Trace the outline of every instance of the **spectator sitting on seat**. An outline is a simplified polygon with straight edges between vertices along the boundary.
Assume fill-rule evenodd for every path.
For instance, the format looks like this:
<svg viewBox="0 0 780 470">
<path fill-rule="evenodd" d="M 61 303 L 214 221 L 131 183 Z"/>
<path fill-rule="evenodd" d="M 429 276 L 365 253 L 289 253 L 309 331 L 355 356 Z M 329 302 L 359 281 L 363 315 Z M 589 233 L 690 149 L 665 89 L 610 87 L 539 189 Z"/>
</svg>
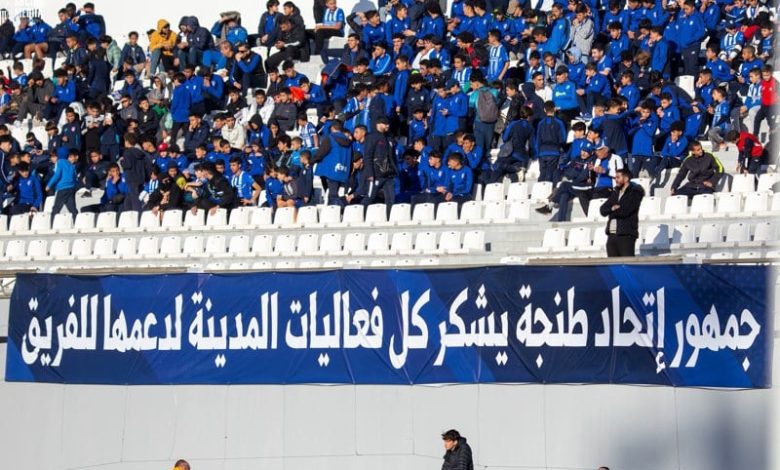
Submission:
<svg viewBox="0 0 780 470">
<path fill-rule="evenodd" d="M 563 180 L 550 197 L 547 204 L 535 210 L 543 214 L 551 214 L 553 210 L 553 205 L 557 204 L 559 208 L 556 219 L 559 223 L 567 220 L 569 201 L 574 197 L 578 198 L 586 216 L 593 187 L 593 164 L 595 160 L 592 156 L 589 147 L 582 147 L 578 156 L 566 162 L 563 171 Z"/>
<path fill-rule="evenodd" d="M 690 145 L 690 154 L 682 163 L 680 170 L 672 184 L 671 189 L 671 195 L 684 195 L 689 197 L 689 201 L 694 196 L 700 194 L 712 194 L 715 190 L 719 179 L 723 172 L 723 167 L 719 160 L 715 158 L 712 154 L 704 152 L 703 148 L 700 142 L 694 140 Z M 679 186 L 687 179 L 686 185 Z"/>
<path fill-rule="evenodd" d="M 125 182 L 124 175 L 121 175 L 119 165 L 112 163 L 108 166 L 108 170 L 105 182 L 105 189 L 99 205 L 97 208 L 100 212 L 115 212 L 120 211 L 124 203 L 124 200 L 128 193 L 128 188 Z"/>
<path fill-rule="evenodd" d="M 265 180 L 266 199 L 261 206 L 276 209 L 276 203 L 278 196 L 282 195 L 284 190 L 284 186 L 281 180 L 278 178 L 277 169 L 274 165 L 269 165 L 266 170 Z"/>
<path fill-rule="evenodd" d="M 623 161 L 618 155 L 611 153 L 611 149 L 601 139 L 595 149 L 596 160 L 592 164 L 591 169 L 595 174 L 595 179 L 592 198 L 604 198 L 609 197 L 613 190 L 615 184 L 614 180 L 617 170 L 624 168 Z"/>
<path fill-rule="evenodd" d="M 456 152 L 450 154 L 447 158 L 448 171 L 447 186 L 437 188 L 437 192 L 441 193 L 445 202 L 457 202 L 459 205 L 472 199 L 473 179 L 473 174 L 472 169 L 464 165 L 464 158 L 462 154 Z"/>
<path fill-rule="evenodd" d="M 298 114 L 297 121 L 300 138 L 302 141 L 302 147 L 309 149 L 316 149 L 319 145 L 319 136 L 314 125 L 308 121 L 307 113 L 303 112 Z"/>
<path fill-rule="evenodd" d="M 17 165 L 16 172 L 16 176 L 13 180 L 12 188 L 10 192 L 15 195 L 15 199 L 12 204 L 8 206 L 4 212 L 11 216 L 31 212 L 37 212 L 41 207 L 43 200 L 43 195 L 40 180 L 37 174 L 31 171 L 30 163 L 25 162 L 21 162 Z"/>
<path fill-rule="evenodd" d="M 106 177 L 109 169 L 109 162 L 104 161 L 99 151 L 94 150 L 89 153 L 89 163 L 84 172 L 84 175 L 81 182 L 82 186 L 88 190 L 99 188 Z"/>
<path fill-rule="evenodd" d="M 235 192 L 226 178 L 218 171 L 216 166 L 209 162 L 203 164 L 204 175 L 207 181 L 206 189 L 202 197 L 198 199 L 197 203 L 191 210 L 193 214 L 197 214 L 197 209 L 200 208 L 208 211 L 208 215 L 214 215 L 218 208 L 230 209 L 234 206 L 235 198 Z"/>
<path fill-rule="evenodd" d="M 153 214 L 158 215 L 161 219 L 165 211 L 181 209 L 182 197 L 182 192 L 178 185 L 167 175 L 163 175 L 159 182 L 156 189 L 151 193 L 143 210 L 151 210 Z M 192 205 L 193 214 L 197 212 L 198 205 Z"/>
</svg>

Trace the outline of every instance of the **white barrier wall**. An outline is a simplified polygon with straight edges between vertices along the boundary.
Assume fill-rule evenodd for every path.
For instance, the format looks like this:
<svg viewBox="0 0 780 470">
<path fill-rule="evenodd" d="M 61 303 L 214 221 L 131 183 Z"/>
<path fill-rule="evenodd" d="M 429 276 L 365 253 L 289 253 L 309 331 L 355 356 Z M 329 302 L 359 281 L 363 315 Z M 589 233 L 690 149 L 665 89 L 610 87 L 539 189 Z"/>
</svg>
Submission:
<svg viewBox="0 0 780 470">
<path fill-rule="evenodd" d="M 434 470 L 440 467 L 442 451 L 439 433 L 449 428 L 457 428 L 471 441 L 478 469 L 578 470 L 607 465 L 614 470 L 771 470 L 779 468 L 771 453 L 777 450 L 778 390 L 726 391 L 656 387 L 595 385 L 585 386 L 536 385 L 386 386 L 90 386 L 11 383 L 0 382 L 0 469 L 64 470 L 69 469 L 143 470 L 169 468 L 178 457 L 188 458 L 196 470 L 363 470 Z M 0 302 L 0 336 L 6 336 L 8 300 Z M 0 377 L 4 374 L 6 345 L 0 345 Z M 777 377 L 780 348 L 774 348 L 774 372 Z"/>
</svg>

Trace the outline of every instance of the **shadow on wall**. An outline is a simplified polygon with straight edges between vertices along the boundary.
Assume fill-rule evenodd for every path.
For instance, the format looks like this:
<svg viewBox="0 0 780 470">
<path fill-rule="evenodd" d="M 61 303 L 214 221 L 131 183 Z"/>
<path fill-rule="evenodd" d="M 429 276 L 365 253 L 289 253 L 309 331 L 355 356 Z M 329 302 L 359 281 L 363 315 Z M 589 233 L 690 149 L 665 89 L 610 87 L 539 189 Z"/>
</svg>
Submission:
<svg viewBox="0 0 780 470">
<path fill-rule="evenodd" d="M 633 435 L 634 439 L 621 442 L 614 455 L 616 464 L 610 467 L 614 470 L 634 467 L 664 469 L 669 462 L 678 461 L 679 468 L 691 470 L 769 469 L 770 451 L 768 411 L 755 406 L 741 406 L 745 393 L 765 393 L 768 391 L 734 391 L 696 390 L 700 393 L 712 394 L 712 399 L 702 400 L 700 394 L 697 399 L 693 394 L 683 398 L 675 392 L 677 411 L 677 449 L 658 449 L 647 443 L 657 441 L 652 435 L 644 439 L 636 435 L 635 423 L 630 418 L 623 421 L 623 429 L 615 435 Z M 669 458 L 668 453 L 677 453 L 676 458 Z M 672 432 L 658 428 L 657 432 Z"/>
</svg>

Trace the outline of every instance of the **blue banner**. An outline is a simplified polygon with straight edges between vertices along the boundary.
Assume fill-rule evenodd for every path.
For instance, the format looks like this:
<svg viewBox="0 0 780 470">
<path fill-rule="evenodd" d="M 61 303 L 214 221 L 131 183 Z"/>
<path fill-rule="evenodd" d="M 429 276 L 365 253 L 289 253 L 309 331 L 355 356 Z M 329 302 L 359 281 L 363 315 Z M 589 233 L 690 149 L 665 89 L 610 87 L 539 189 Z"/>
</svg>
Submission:
<svg viewBox="0 0 780 470">
<path fill-rule="evenodd" d="M 493 267 L 451 270 L 344 270 L 321 272 L 83 276 L 35 274 L 19 276 L 11 299 L 6 381 L 107 384 L 279 384 L 306 383 L 393 384 L 470 383 L 606 383 L 753 388 L 770 387 L 772 324 L 767 307 L 769 268 L 757 266 L 610 266 L 570 267 Z"/>
</svg>

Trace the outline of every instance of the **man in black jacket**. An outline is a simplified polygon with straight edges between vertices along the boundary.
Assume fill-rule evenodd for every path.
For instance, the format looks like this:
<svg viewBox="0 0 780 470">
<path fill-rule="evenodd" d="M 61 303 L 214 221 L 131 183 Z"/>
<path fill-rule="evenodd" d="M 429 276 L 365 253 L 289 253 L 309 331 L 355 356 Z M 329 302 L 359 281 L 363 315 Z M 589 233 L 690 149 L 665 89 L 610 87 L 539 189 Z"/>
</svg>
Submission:
<svg viewBox="0 0 780 470">
<path fill-rule="evenodd" d="M 601 215 L 608 217 L 606 232 L 608 236 L 606 248 L 608 257 L 635 257 L 635 244 L 638 237 L 638 213 L 645 191 L 638 185 L 630 182 L 631 174 L 627 169 L 618 169 L 614 178 L 615 186 L 607 201 L 600 208 Z"/>
<path fill-rule="evenodd" d="M 209 215 L 214 215 L 218 208 L 230 209 L 234 207 L 235 197 L 235 192 L 229 181 L 223 175 L 217 171 L 215 165 L 210 162 L 203 163 L 205 176 L 208 181 L 205 193 L 202 197 L 198 199 L 197 205 L 192 208 L 192 212 L 196 214 L 198 207 L 208 211 Z"/>
<path fill-rule="evenodd" d="M 368 135 L 364 144 L 364 165 L 368 186 L 368 195 L 362 202 L 367 205 L 375 202 L 379 193 L 382 192 L 385 204 L 389 206 L 393 204 L 395 195 L 394 180 L 398 173 L 395 160 L 392 138 L 388 132 L 390 126 L 387 117 L 383 116 L 376 119 L 375 130 Z"/>
<path fill-rule="evenodd" d="M 306 39 L 304 27 L 293 27 L 292 21 L 288 18 L 282 18 L 279 22 L 279 30 L 280 28 L 279 38 L 274 46 L 277 51 L 266 60 L 266 65 L 268 69 L 277 69 L 283 61 L 296 59 L 296 53 L 306 45 Z"/>
<path fill-rule="evenodd" d="M 699 194 L 710 194 L 714 192 L 719 179 L 723 172 L 723 167 L 719 160 L 711 154 L 704 152 L 701 143 L 697 141 L 692 141 L 689 146 L 691 152 L 689 156 L 684 159 L 679 171 L 671 187 L 671 195 L 684 195 L 690 198 Z M 681 187 L 680 184 L 687 178 L 687 183 Z"/>
<path fill-rule="evenodd" d="M 471 449 L 467 442 L 466 438 L 462 437 L 457 430 L 450 430 L 443 433 L 442 437 L 446 451 L 444 457 L 444 461 L 442 466 L 442 470 L 473 470 L 473 462 Z"/>
<path fill-rule="evenodd" d="M 143 208 L 139 197 L 144 184 L 151 172 L 152 164 L 151 160 L 141 148 L 137 144 L 137 138 L 135 134 L 128 133 L 124 135 L 125 147 L 122 157 L 120 159 L 120 165 L 123 170 L 128 191 L 124 201 L 125 210 L 139 211 Z"/>
</svg>

